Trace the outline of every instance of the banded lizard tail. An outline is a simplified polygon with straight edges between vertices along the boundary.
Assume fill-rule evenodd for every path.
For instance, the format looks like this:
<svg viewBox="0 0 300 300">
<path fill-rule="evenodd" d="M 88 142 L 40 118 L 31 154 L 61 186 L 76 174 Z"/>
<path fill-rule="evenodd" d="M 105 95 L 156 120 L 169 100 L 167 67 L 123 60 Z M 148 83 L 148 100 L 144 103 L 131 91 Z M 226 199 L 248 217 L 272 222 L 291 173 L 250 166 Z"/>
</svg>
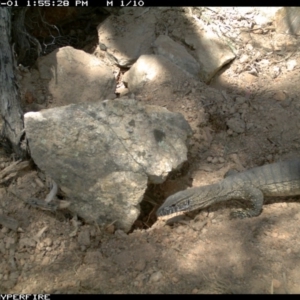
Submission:
<svg viewBox="0 0 300 300">
<path fill-rule="evenodd" d="M 158 210 L 156 214 L 159 216 L 169 215 L 178 212 L 184 212 L 207 207 L 215 203 L 221 202 L 233 199 L 242 199 L 251 201 L 253 208 L 251 209 L 233 212 L 231 216 L 240 218 L 257 216 L 261 213 L 263 204 L 264 196 L 289 196 L 300 195 L 300 159 L 295 159 L 261 166 L 228 176 L 221 181 L 214 184 L 192 188 L 177 193 L 168 197 L 161 207 Z"/>
</svg>

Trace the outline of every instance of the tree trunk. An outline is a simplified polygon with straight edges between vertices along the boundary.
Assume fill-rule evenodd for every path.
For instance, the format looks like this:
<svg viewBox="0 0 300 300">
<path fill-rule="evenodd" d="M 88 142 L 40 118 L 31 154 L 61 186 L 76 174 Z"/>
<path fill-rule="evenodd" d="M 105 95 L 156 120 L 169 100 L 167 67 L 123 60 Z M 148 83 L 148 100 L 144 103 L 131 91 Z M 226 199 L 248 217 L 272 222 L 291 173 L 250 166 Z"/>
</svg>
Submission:
<svg viewBox="0 0 300 300">
<path fill-rule="evenodd" d="M 22 111 L 20 101 L 20 97 L 18 91 L 14 74 L 12 50 L 10 45 L 11 37 L 11 8 L 0 8 L 0 81 L 0 111 L 4 122 L 2 130 L 2 135 L 8 139 L 11 143 L 13 150 L 19 158 L 24 158 L 26 155 L 26 149 L 22 149 L 20 142 L 24 132 L 23 112 Z"/>
</svg>

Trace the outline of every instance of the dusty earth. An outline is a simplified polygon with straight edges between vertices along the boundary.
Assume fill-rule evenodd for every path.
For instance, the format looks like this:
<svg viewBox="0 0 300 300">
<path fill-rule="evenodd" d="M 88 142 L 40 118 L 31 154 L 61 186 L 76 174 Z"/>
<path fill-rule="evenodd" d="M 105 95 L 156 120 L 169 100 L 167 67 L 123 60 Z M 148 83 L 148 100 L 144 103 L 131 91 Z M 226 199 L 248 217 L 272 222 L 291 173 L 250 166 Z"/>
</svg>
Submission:
<svg viewBox="0 0 300 300">
<path fill-rule="evenodd" d="M 182 113 L 191 124 L 194 134 L 190 142 L 188 162 L 178 171 L 171 174 L 166 182 L 159 186 L 150 185 L 141 206 L 142 211 L 131 232 L 127 234 L 115 228 L 113 223 L 102 229 L 95 224 L 86 224 L 65 210 L 54 213 L 31 207 L 16 197 L 18 191 L 24 193 L 28 190 L 36 189 L 42 199 L 49 191 L 44 178 L 33 165 L 22 171 L 17 178 L 3 182 L 0 191 L 0 212 L 18 221 L 20 225 L 17 232 L 0 225 L 0 289 L 2 293 L 188 293 L 198 294 L 207 293 L 300 293 L 300 234 L 299 230 L 300 210 L 299 197 L 267 199 L 261 215 L 255 218 L 239 220 L 229 218 L 229 212 L 241 206 L 240 201 L 230 201 L 188 214 L 156 220 L 155 212 L 168 195 L 187 187 L 209 184 L 220 180 L 229 169 L 234 168 L 238 171 L 263 164 L 298 156 L 300 144 L 299 131 L 300 124 L 299 73 L 300 57 L 297 51 L 283 52 L 279 54 L 274 53 L 267 57 L 270 68 L 259 68 L 262 59 L 256 58 L 258 74 L 250 74 L 245 66 L 248 62 L 250 71 L 253 63 L 242 57 L 235 59 L 231 65 L 219 73 L 211 83 L 210 87 L 203 84 L 197 85 L 188 93 L 163 102 L 156 98 L 140 99 L 148 104 L 162 105 L 173 111 Z M 248 33 L 248 43 L 245 47 L 249 57 L 254 58 L 258 51 L 249 46 L 253 38 L 272 39 L 272 31 L 262 35 Z M 3 147 L 0 157 L 1 171 L 13 163 L 14 156 L 6 154 Z M 37 174 L 41 180 L 30 180 Z"/>
</svg>

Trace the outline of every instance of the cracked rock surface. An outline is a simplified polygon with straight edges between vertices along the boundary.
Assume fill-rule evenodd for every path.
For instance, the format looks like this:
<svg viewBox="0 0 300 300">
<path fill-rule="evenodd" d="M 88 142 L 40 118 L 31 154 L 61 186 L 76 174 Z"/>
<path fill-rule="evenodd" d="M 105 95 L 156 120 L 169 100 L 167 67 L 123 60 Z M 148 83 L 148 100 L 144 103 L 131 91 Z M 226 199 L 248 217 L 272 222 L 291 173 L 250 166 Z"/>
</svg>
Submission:
<svg viewBox="0 0 300 300">
<path fill-rule="evenodd" d="M 76 104 L 25 114 L 25 126 L 32 157 L 34 161 L 40 169 L 48 173 L 72 202 L 70 209 L 86 220 L 91 222 L 96 221 L 100 224 L 106 224 L 117 221 L 116 226 L 128 232 L 140 213 L 139 204 L 144 194 L 148 181 L 152 183 L 162 183 L 170 171 L 175 169 L 187 159 L 186 139 L 191 133 L 191 127 L 180 113 L 173 113 L 162 107 L 146 105 L 131 99 L 120 99 L 113 101 L 109 100 L 86 104 Z"/>
</svg>

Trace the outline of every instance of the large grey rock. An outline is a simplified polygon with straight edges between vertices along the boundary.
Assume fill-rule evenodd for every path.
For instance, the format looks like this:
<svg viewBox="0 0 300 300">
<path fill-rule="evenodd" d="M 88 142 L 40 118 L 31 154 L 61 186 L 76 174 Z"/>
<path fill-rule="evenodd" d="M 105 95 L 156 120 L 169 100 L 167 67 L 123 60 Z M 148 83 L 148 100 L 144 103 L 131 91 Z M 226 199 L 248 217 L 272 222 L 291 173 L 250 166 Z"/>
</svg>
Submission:
<svg viewBox="0 0 300 300">
<path fill-rule="evenodd" d="M 137 60 L 140 55 L 152 53 L 151 45 L 155 39 L 155 28 L 156 18 L 151 9 L 147 11 L 147 8 L 136 8 L 121 16 L 111 16 L 97 27 L 98 32 L 100 48 L 103 49 L 112 62 L 122 67 L 129 67 Z"/>
<path fill-rule="evenodd" d="M 195 56 L 200 66 L 200 77 L 205 83 L 209 82 L 216 73 L 225 65 L 234 59 L 235 55 L 230 48 L 227 43 L 222 40 L 214 33 L 210 30 L 207 29 L 206 31 L 201 31 L 198 33 L 193 32 L 187 33 L 184 37 L 184 42 L 193 49 L 195 50 Z"/>
<path fill-rule="evenodd" d="M 165 99 L 173 99 L 175 93 L 183 95 L 187 94 L 191 89 L 196 81 L 192 75 L 184 71 L 166 58 L 160 55 L 142 55 L 131 68 L 122 78 L 129 90 L 139 96 L 149 99 L 153 98 L 162 100 Z"/>
<path fill-rule="evenodd" d="M 159 183 L 163 182 L 169 172 L 182 164 L 187 158 L 187 149 L 185 143 L 191 132 L 190 127 L 181 114 L 171 112 L 164 108 L 155 106 L 148 106 L 131 99 L 119 99 L 100 102 L 64 106 L 25 114 L 25 127 L 32 158 L 39 168 L 49 174 L 72 201 L 71 210 L 88 221 L 96 221 L 101 224 L 106 224 L 115 220 L 118 227 L 128 231 L 139 214 L 139 203 L 142 198 L 148 182 Z"/>
<path fill-rule="evenodd" d="M 75 103 L 90 101 L 105 100 L 109 95 L 114 93 L 116 85 L 115 79 L 112 70 L 108 67 L 99 59 L 81 50 L 78 50 L 68 46 L 60 48 L 50 53 L 49 55 L 41 57 L 37 61 L 40 79 L 41 79 L 46 90 L 45 93 L 50 94 L 53 101 L 53 106 L 60 106 Z"/>
<path fill-rule="evenodd" d="M 187 72 L 198 78 L 200 69 L 198 62 L 191 56 L 183 46 L 179 44 L 174 41 L 169 37 L 165 35 L 161 35 L 154 41 L 154 50 L 155 54 L 161 55 L 165 57 L 176 65 L 181 69 Z"/>
</svg>

